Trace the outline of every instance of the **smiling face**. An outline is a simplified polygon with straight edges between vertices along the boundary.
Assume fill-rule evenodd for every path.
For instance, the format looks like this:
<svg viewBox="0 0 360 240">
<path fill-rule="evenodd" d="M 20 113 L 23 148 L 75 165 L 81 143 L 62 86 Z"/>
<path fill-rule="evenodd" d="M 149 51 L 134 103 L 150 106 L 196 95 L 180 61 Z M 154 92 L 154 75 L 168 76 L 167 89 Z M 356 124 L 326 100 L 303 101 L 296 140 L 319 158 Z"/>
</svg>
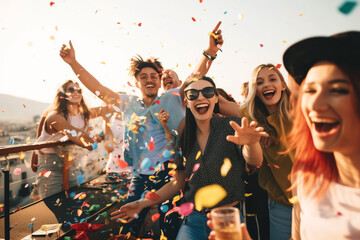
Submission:
<svg viewBox="0 0 360 240">
<path fill-rule="evenodd" d="M 330 62 L 319 62 L 310 69 L 304 81 L 302 88 L 301 109 L 311 133 L 314 144 L 317 150 L 328 152 L 339 152 L 345 154 L 351 154 L 358 151 L 360 139 L 360 118 L 357 113 L 357 107 L 355 103 L 355 94 L 353 86 L 347 76 L 342 72 L 338 66 Z"/>
<path fill-rule="evenodd" d="M 197 98 L 193 100 L 190 100 L 186 99 L 186 106 L 190 109 L 196 120 L 210 120 L 212 117 L 215 105 L 218 101 L 218 96 L 214 94 L 212 97 L 208 98 L 204 97 L 201 91 L 199 94 Z M 192 83 L 185 88 L 185 93 L 186 91 L 191 89 L 198 90 L 202 90 L 205 88 L 214 88 L 214 86 L 209 82 L 205 80 L 199 80 Z M 210 95 L 206 94 L 205 95 L 209 97 Z M 208 93 L 211 91 L 207 91 Z M 206 89 L 209 90 L 211 89 Z M 189 94 L 191 93 L 186 93 Z"/>
<path fill-rule="evenodd" d="M 81 89 L 78 84 L 70 82 L 66 87 L 66 89 L 64 89 L 66 97 L 69 103 L 75 104 L 79 104 L 81 102 L 83 95 L 82 97 Z"/>
<path fill-rule="evenodd" d="M 149 67 L 144 67 L 139 73 L 136 78 L 136 85 L 141 91 L 143 98 L 154 98 L 156 97 L 158 93 L 158 89 L 160 88 L 160 80 L 159 75 L 153 68 Z"/>
<path fill-rule="evenodd" d="M 180 87 L 181 83 L 182 83 L 179 79 L 177 75 L 174 71 L 168 69 L 164 71 L 162 76 L 161 78 L 163 86 L 163 89 L 164 87 L 165 91 L 169 91 L 171 89 L 175 88 Z"/>
<path fill-rule="evenodd" d="M 270 71 L 270 69 L 266 67 L 261 69 L 258 73 L 256 81 L 257 86 L 256 93 L 256 94 L 267 109 L 270 114 L 277 112 L 277 105 L 281 99 L 282 91 L 286 89 L 286 85 L 280 78 L 276 71 L 272 69 Z"/>
</svg>

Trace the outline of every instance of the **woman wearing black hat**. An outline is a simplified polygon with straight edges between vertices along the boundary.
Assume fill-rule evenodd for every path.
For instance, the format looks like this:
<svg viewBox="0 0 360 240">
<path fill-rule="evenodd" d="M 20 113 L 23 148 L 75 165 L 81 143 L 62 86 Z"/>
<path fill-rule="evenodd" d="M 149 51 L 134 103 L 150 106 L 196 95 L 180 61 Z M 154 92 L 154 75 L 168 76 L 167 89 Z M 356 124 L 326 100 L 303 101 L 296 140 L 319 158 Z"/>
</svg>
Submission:
<svg viewBox="0 0 360 240">
<path fill-rule="evenodd" d="M 295 105 L 293 128 L 289 136 L 291 149 L 295 149 L 295 157 L 292 172 L 293 190 L 298 199 L 298 203 L 294 205 L 292 239 L 360 239 L 360 121 L 360 32 L 346 32 L 328 37 L 318 37 L 306 39 L 291 46 L 284 54 L 284 64 L 290 74 L 300 86 L 298 100 Z"/>
</svg>

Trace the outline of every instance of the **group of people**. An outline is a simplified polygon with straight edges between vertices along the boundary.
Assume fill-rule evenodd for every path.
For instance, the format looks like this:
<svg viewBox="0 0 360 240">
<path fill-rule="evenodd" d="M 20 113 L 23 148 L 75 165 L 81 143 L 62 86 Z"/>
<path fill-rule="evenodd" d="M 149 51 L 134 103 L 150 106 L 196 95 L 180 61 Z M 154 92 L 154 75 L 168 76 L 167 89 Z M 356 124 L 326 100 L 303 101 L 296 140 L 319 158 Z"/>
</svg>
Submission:
<svg viewBox="0 0 360 240">
<path fill-rule="evenodd" d="M 174 70 L 164 70 L 160 62 L 153 58 L 145 60 L 138 56 L 131 59 L 130 73 L 135 79 L 135 85 L 141 91 L 141 96 L 118 93 L 104 86 L 96 79 L 76 60 L 74 48 L 70 40 L 69 47 L 63 45 L 59 54 L 72 69 L 84 86 L 101 99 L 107 106 L 90 109 L 85 104 L 78 84 L 70 79 L 59 88 L 53 106 L 44 114 L 38 131 L 39 141 L 59 140 L 65 136 L 76 144 L 91 150 L 93 143 L 103 139 L 85 129 L 89 118 L 102 116 L 107 124 L 103 138 L 109 151 L 113 167 L 108 167 L 109 172 L 131 168 L 133 174 L 125 205 L 112 213 L 112 218 L 123 225 L 122 234 L 130 233 L 135 237 L 152 237 L 159 240 L 163 235 L 168 239 L 216 239 L 212 226 L 210 210 L 217 207 L 232 206 L 240 209 L 241 219 L 248 224 L 242 227 L 242 239 L 360 239 L 360 209 L 356 203 L 360 201 L 360 48 L 360 32 L 347 32 L 327 37 L 309 38 L 296 43 L 287 49 L 283 57 L 285 67 L 289 74 L 288 86 L 279 70 L 272 64 L 262 64 L 254 69 L 252 77 L 244 88 L 244 101 L 239 105 L 221 89 L 217 89 L 214 81 L 206 75 L 223 43 L 219 22 L 209 36 L 209 45 L 192 74 L 182 83 Z M 47 178 L 38 177 L 39 190 L 43 197 L 50 196 L 46 186 L 56 184 L 58 190 L 64 188 L 62 182 L 63 172 L 74 166 L 62 160 L 62 155 L 54 149 L 43 149 L 39 156 L 39 161 L 32 164 L 34 170 L 42 171 L 51 169 L 55 174 Z M 199 207 L 196 201 L 197 191 L 209 186 L 216 186 L 227 193 L 210 206 Z M 142 227 L 147 212 L 154 205 L 158 206 L 160 230 L 149 233 L 143 232 Z M 190 203 L 195 205 L 192 211 L 182 216 L 177 211 L 182 203 Z M 225 163 L 231 166 L 224 175 L 223 167 Z M 161 81 L 165 92 L 159 96 Z M 70 185 L 76 184 L 71 178 Z"/>
</svg>

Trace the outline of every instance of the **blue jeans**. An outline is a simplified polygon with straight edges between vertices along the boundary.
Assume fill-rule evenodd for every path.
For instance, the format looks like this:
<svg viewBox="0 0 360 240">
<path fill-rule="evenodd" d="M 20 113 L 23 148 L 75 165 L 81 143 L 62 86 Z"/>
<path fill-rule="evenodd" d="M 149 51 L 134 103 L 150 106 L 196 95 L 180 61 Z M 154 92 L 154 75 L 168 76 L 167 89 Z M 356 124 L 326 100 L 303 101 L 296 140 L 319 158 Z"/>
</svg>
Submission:
<svg viewBox="0 0 360 240">
<path fill-rule="evenodd" d="M 292 207 L 287 206 L 277 203 L 270 199 L 269 200 L 268 202 L 269 206 L 270 230 L 270 239 L 273 240 L 286 240 L 290 239 L 291 235 L 292 210 Z"/>
<path fill-rule="evenodd" d="M 171 176 L 168 174 L 171 169 L 168 168 L 168 161 L 163 164 L 165 169 L 158 172 L 153 175 L 144 175 L 134 176 L 131 182 L 127 200 L 126 203 L 132 202 L 144 198 L 147 191 L 155 190 L 159 190 L 163 186 L 170 181 Z M 165 217 L 166 213 L 173 208 L 171 199 L 167 204 L 158 204 L 158 211 L 160 215 L 159 219 L 156 221 L 159 221 L 160 228 L 168 239 L 175 239 L 182 220 L 176 212 L 169 215 Z M 123 225 L 122 233 L 126 234 L 130 231 L 133 236 L 140 237 L 151 237 L 155 239 L 160 239 L 160 233 L 149 233 L 151 232 L 146 233 L 146 236 L 139 236 L 139 232 L 146 216 L 150 208 L 144 208 L 140 213 L 138 218 L 133 220 L 129 223 Z M 176 202 L 176 206 L 181 206 L 182 200 Z"/>
</svg>

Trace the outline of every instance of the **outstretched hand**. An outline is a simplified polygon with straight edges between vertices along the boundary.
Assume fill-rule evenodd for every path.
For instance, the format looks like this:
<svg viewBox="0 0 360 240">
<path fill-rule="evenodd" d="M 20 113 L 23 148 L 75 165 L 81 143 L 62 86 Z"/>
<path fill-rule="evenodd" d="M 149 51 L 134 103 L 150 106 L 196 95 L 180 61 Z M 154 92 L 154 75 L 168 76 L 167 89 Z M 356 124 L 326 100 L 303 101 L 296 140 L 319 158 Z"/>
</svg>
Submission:
<svg viewBox="0 0 360 240">
<path fill-rule="evenodd" d="M 124 205 L 118 210 L 115 211 L 111 213 L 111 220 L 116 220 L 116 222 L 120 222 L 125 223 L 130 222 L 136 218 L 137 218 L 139 213 L 140 213 L 143 208 L 143 207 L 138 200 L 134 202 L 128 203 Z"/>
<path fill-rule="evenodd" d="M 257 127 L 256 128 L 257 124 L 254 120 L 249 125 L 247 118 L 243 117 L 241 126 L 239 126 L 236 122 L 232 121 L 229 122 L 231 126 L 235 131 L 234 135 L 229 135 L 225 138 L 229 141 L 234 143 L 238 145 L 250 145 L 258 143 L 261 137 L 268 137 L 268 134 L 265 132 L 263 127 Z"/>
<path fill-rule="evenodd" d="M 220 29 L 219 28 L 221 24 L 221 21 L 219 21 L 215 27 L 209 35 L 209 47 L 207 51 L 210 55 L 210 53 L 215 53 L 220 49 L 224 42 L 221 34 L 222 30 Z"/>
<path fill-rule="evenodd" d="M 71 64 L 76 61 L 75 55 L 75 51 L 73 46 L 71 40 L 69 42 L 70 48 L 63 44 L 60 51 L 60 55 L 61 57 L 66 63 Z"/>
<path fill-rule="evenodd" d="M 166 126 L 168 121 L 170 117 L 169 113 L 163 109 L 161 109 L 158 114 L 158 116 L 157 116 L 160 122 L 163 127 Z"/>
</svg>

